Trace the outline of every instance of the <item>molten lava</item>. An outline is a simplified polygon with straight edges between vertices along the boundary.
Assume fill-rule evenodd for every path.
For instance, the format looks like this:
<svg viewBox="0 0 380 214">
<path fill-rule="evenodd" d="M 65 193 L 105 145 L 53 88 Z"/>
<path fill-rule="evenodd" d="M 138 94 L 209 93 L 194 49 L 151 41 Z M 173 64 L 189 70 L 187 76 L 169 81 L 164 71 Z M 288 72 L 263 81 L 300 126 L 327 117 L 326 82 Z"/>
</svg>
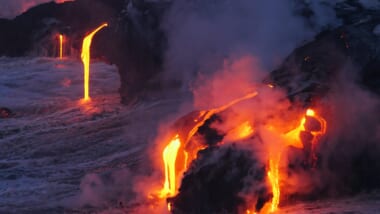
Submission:
<svg viewBox="0 0 380 214">
<path fill-rule="evenodd" d="M 178 133 L 170 142 L 165 148 L 163 152 L 163 156 L 165 171 L 165 180 L 163 189 L 161 191 L 161 197 L 174 196 L 176 193 L 176 163 L 178 151 L 181 145 L 181 144 Z"/>
<path fill-rule="evenodd" d="M 286 146 L 293 146 L 300 149 L 304 148 L 302 140 L 300 136 L 302 132 L 307 131 L 305 125 L 308 118 L 306 117 L 311 117 L 316 119 L 321 125 L 321 131 L 309 131 L 313 135 L 312 146 L 312 166 L 314 166 L 316 160 L 315 149 L 315 145 L 318 141 L 318 137 L 326 133 L 326 121 L 321 117 L 316 114 L 314 110 L 310 109 L 307 109 L 305 116 L 301 118 L 300 122 L 298 127 L 286 133 L 284 138 Z M 282 153 L 282 151 L 274 152 L 270 154 L 269 166 L 268 177 L 272 187 L 273 198 L 271 204 L 271 212 L 275 212 L 278 208 L 280 200 L 280 187 L 279 182 L 280 180 L 279 165 Z M 279 149 L 273 149 L 275 151 Z"/>
<path fill-rule="evenodd" d="M 272 186 L 272 190 L 273 196 L 271 204 L 271 212 L 275 212 L 278 208 L 279 203 L 280 199 L 280 189 L 279 182 L 280 178 L 279 171 L 279 157 L 274 157 L 272 160 L 272 157 L 269 161 L 269 166 L 268 177 L 270 182 Z"/>
<path fill-rule="evenodd" d="M 221 112 L 234 105 L 245 100 L 250 99 L 254 97 L 259 93 L 255 92 L 252 92 L 241 98 L 234 100 L 227 104 L 218 108 L 212 109 L 208 111 L 200 111 L 199 116 L 194 122 L 196 123 L 192 129 L 191 129 L 186 137 L 186 141 L 182 143 L 185 144 L 181 147 L 181 142 L 178 134 L 170 141 L 163 151 L 163 155 L 165 176 L 164 186 L 160 193 L 160 197 L 174 196 L 176 193 L 176 183 L 177 185 L 176 177 L 179 173 L 188 168 L 188 164 L 192 162 L 196 157 L 196 153 L 200 150 L 204 149 L 207 146 L 201 145 L 191 146 L 191 151 L 188 151 L 185 149 L 186 145 L 195 134 L 199 128 L 204 124 L 206 120 L 210 119 L 212 115 Z M 177 157 L 180 147 L 182 152 L 184 156 L 184 169 L 179 171 L 176 170 L 176 163 Z M 241 135 L 247 135 L 254 131 L 247 121 L 247 123 L 243 124 L 242 131 Z"/>
<path fill-rule="evenodd" d="M 169 212 L 173 209 L 172 208 L 170 201 L 167 205 L 167 208 Z"/>
<path fill-rule="evenodd" d="M 197 152 L 208 147 L 199 141 L 194 136 L 202 125 L 203 126 L 212 116 L 221 112 L 240 102 L 253 98 L 259 94 L 257 92 L 253 92 L 241 98 L 234 100 L 227 104 L 210 110 L 200 111 L 196 119 L 193 119 L 193 124 L 188 128 L 184 134 L 176 134 L 166 146 L 163 151 L 162 156 L 163 156 L 165 176 L 164 185 L 160 193 L 160 198 L 176 196 L 177 192 L 177 186 L 180 182 L 176 180 L 179 174 L 187 170 L 190 163 L 197 158 Z M 282 176 L 280 166 L 282 154 L 287 146 L 292 146 L 299 149 L 305 149 L 304 142 L 300 135 L 304 132 L 311 134 L 313 138 L 311 141 L 312 145 L 312 151 L 311 155 L 314 160 L 317 156 L 314 153 L 315 147 L 319 139 L 326 131 L 326 121 L 321 117 L 312 109 L 307 109 L 303 116 L 299 120 L 296 127 L 284 133 L 284 130 L 290 129 L 274 125 L 276 121 L 272 124 L 266 126 L 267 130 L 279 138 L 279 143 L 270 145 L 268 151 L 269 156 L 268 161 L 268 168 L 267 172 L 268 182 L 270 183 L 273 195 L 270 203 L 266 204 L 265 209 L 263 208 L 260 213 L 276 212 L 280 203 L 281 188 L 280 183 Z M 255 126 L 248 120 L 241 123 L 237 126 L 229 130 L 226 138 L 232 141 L 246 139 L 256 133 Z M 173 204 L 168 203 L 167 207 L 170 212 L 173 208 Z M 257 213 L 252 210 L 246 210 L 246 213 Z"/>
<path fill-rule="evenodd" d="M 306 131 L 305 126 L 306 120 L 307 122 L 307 117 L 312 117 L 316 119 L 320 122 L 322 127 L 321 131 L 316 132 L 312 132 L 313 136 L 321 135 L 325 133 L 326 129 L 326 121 L 322 118 L 316 115 L 315 111 L 311 109 L 307 109 L 305 116 L 301 119 L 298 127 L 285 134 L 285 136 L 287 139 L 287 145 L 289 146 L 293 146 L 297 148 L 301 149 L 304 147 L 300 135 L 301 132 Z"/>
<path fill-rule="evenodd" d="M 231 142 L 240 140 L 245 139 L 249 137 L 254 134 L 255 131 L 249 121 L 246 121 L 229 131 L 225 138 L 225 141 Z"/>
<path fill-rule="evenodd" d="M 247 121 L 236 128 L 238 132 L 238 136 L 237 134 L 238 139 L 242 139 L 248 137 L 254 133 L 254 130 L 248 121 Z"/>
<path fill-rule="evenodd" d="M 59 36 L 59 58 L 62 59 L 63 59 L 63 49 L 64 37 L 61 33 Z"/>
<path fill-rule="evenodd" d="M 319 137 L 324 135 L 326 133 L 327 125 L 327 124 L 326 120 L 316 114 L 314 110 L 308 109 L 307 113 L 305 114 L 309 117 L 311 117 L 317 120 L 320 124 L 321 125 L 320 130 L 311 130 L 310 133 L 312 134 L 313 138 L 311 144 L 312 142 L 311 149 L 311 164 L 313 167 L 317 167 L 316 166 L 318 159 L 317 155 L 315 150 L 316 150 L 317 143 L 319 139 Z"/>
<path fill-rule="evenodd" d="M 202 111 L 201 110 L 199 119 L 197 119 L 196 123 L 192 129 L 189 132 L 184 143 L 185 147 L 186 157 L 186 163 L 191 163 L 196 157 L 197 152 L 201 150 L 206 148 L 206 146 L 204 145 L 188 145 L 189 142 L 191 138 L 195 135 L 199 128 L 200 127 L 209 119 L 214 115 L 223 111 L 243 101 L 256 97 L 258 94 L 258 92 L 252 92 L 242 97 L 234 100 L 227 104 L 220 107 L 216 108 L 206 111 Z M 248 127 L 243 127 L 245 133 L 238 133 L 243 135 L 246 134 L 251 131 L 252 128 Z M 250 126 L 249 123 L 244 125 L 249 126 Z M 187 168 L 186 166 L 185 171 Z"/>
<path fill-rule="evenodd" d="M 103 24 L 97 28 L 84 38 L 82 46 L 82 51 L 81 56 L 84 67 L 84 96 L 83 100 L 85 101 L 89 101 L 90 100 L 89 91 L 90 68 L 90 60 L 91 58 L 90 53 L 90 49 L 93 37 L 94 37 L 96 33 L 105 27 L 109 26 L 107 25 L 109 24 L 105 23 Z"/>
<path fill-rule="evenodd" d="M 252 98 L 257 96 L 258 94 L 258 92 L 253 92 L 251 93 L 250 93 L 245 96 L 232 101 L 229 103 L 223 106 L 209 110 L 210 111 L 202 111 L 203 113 L 203 119 L 199 121 L 198 122 L 189 133 L 189 134 L 187 137 L 186 143 L 192 138 L 197 131 L 199 127 L 200 127 L 204 124 L 206 120 L 210 119 L 213 115 L 223 111 L 238 103 Z"/>
</svg>

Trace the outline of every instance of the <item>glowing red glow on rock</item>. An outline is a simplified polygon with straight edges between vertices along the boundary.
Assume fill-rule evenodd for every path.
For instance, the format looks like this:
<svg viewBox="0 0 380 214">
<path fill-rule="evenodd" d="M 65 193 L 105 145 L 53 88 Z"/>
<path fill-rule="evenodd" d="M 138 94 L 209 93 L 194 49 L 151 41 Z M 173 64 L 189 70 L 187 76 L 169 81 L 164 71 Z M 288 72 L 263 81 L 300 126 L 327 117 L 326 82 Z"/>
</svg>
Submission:
<svg viewBox="0 0 380 214">
<path fill-rule="evenodd" d="M 299 126 L 285 134 L 283 138 L 286 146 L 292 146 L 300 149 L 304 148 L 303 143 L 301 137 L 301 132 L 306 131 L 305 124 L 307 120 L 307 117 L 312 117 L 318 120 L 321 125 L 321 131 L 312 131 L 311 134 L 313 135 L 312 148 L 312 157 L 315 158 L 315 153 L 314 149 L 316 144 L 318 140 L 318 136 L 325 134 L 326 130 L 326 121 L 321 117 L 317 115 L 313 109 L 307 109 L 304 117 L 302 117 L 299 123 Z M 280 161 L 283 151 L 276 149 L 271 149 L 276 152 L 270 154 L 268 177 L 271 184 L 273 196 L 271 204 L 271 212 L 275 212 L 278 208 L 280 201 L 280 193 L 281 193 L 279 181 L 281 180 L 279 166 Z"/>
<path fill-rule="evenodd" d="M 242 123 L 233 129 L 229 131 L 227 136 L 225 137 L 227 141 L 235 141 L 244 139 L 249 137 L 255 133 L 255 131 L 253 127 L 250 123 L 251 122 L 247 121 Z"/>
<path fill-rule="evenodd" d="M 174 196 L 177 192 L 176 186 L 178 183 L 177 178 L 180 173 L 188 169 L 188 164 L 196 158 L 196 153 L 200 150 L 204 149 L 207 146 L 201 145 L 192 147 L 191 151 L 183 149 L 189 141 L 194 135 L 197 131 L 199 127 L 203 125 L 211 116 L 215 114 L 225 110 L 230 107 L 236 104 L 245 100 L 250 99 L 257 96 L 258 92 L 252 92 L 241 98 L 234 100 L 227 104 L 223 106 L 206 111 L 200 111 L 198 118 L 194 120 L 195 124 L 186 137 L 186 141 L 181 143 L 180 139 L 178 134 L 167 144 L 162 153 L 162 156 L 164 164 L 164 171 L 165 176 L 164 185 L 160 193 L 160 197 L 167 197 Z M 184 169 L 180 170 L 177 170 L 177 156 L 179 152 L 180 148 L 182 148 L 180 152 L 184 157 Z M 243 135 L 247 134 L 251 131 L 251 127 L 247 124 L 242 124 L 246 126 Z"/>
<path fill-rule="evenodd" d="M 274 121 L 264 126 L 267 131 L 275 136 L 278 142 L 268 145 L 268 157 L 267 180 L 271 188 L 272 194 L 272 199 L 262 208 L 260 212 L 249 209 L 245 210 L 246 213 L 272 213 L 278 211 L 281 199 L 281 180 L 286 178 L 285 174 L 281 174 L 282 172 L 281 167 L 282 155 L 286 147 L 291 146 L 300 149 L 304 149 L 304 143 L 301 137 L 301 132 L 309 132 L 314 137 L 312 142 L 313 149 L 319 140 L 319 137 L 326 133 L 326 122 L 322 117 L 318 115 L 316 111 L 310 108 L 303 112 L 303 116 L 297 119 L 294 126 L 290 131 L 288 127 L 281 127 L 282 122 Z M 237 103 L 253 98 L 258 95 L 258 92 L 252 92 L 243 97 L 232 101 L 222 106 L 208 110 L 200 111 L 197 118 L 191 120 L 195 123 L 181 137 L 177 134 L 165 147 L 162 153 L 162 157 L 164 162 L 164 166 L 165 178 L 163 187 L 160 193 L 160 198 L 171 197 L 176 196 L 180 182 L 178 179 L 181 173 L 187 171 L 190 163 L 197 158 L 197 153 L 201 150 L 207 148 L 207 145 L 197 142 L 197 138 L 193 138 L 201 126 L 214 115 L 224 111 Z M 253 119 L 248 116 L 244 116 L 242 120 L 235 121 L 233 128 L 229 128 L 226 138 L 232 142 L 239 142 L 239 140 L 245 140 L 254 135 L 256 131 L 259 132 L 260 128 L 256 130 L 255 123 L 248 120 Z M 320 124 L 320 129 L 316 128 L 307 128 L 307 124 L 311 118 L 315 121 L 316 119 Z M 167 209 L 171 212 L 173 208 L 173 204 L 167 203 Z M 176 160 L 179 155 L 181 160 Z M 246 117 L 247 121 L 243 121 Z"/>
</svg>

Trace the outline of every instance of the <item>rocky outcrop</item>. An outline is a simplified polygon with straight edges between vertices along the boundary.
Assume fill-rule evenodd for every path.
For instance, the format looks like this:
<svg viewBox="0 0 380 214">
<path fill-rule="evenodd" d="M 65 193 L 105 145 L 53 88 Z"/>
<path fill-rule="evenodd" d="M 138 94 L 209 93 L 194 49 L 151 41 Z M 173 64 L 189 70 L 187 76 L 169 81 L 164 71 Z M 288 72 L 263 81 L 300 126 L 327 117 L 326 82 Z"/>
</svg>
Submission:
<svg viewBox="0 0 380 214">
<path fill-rule="evenodd" d="M 311 105 L 315 102 L 324 103 L 328 99 L 329 103 L 324 106 L 330 117 L 327 116 L 329 136 L 323 147 L 322 159 L 325 160 L 323 168 L 327 172 L 321 178 L 324 185 L 313 193 L 320 197 L 334 191 L 334 194 L 350 194 L 379 188 L 380 171 L 379 158 L 380 150 L 378 144 L 377 129 L 380 120 L 379 107 L 380 83 L 380 37 L 377 31 L 380 21 L 380 16 L 378 10 L 365 9 L 355 1 L 347 1 L 335 7 L 338 17 L 343 21 L 341 26 L 321 32 L 314 40 L 294 50 L 286 59 L 279 68 L 272 72 L 269 79 L 277 85 L 287 90 L 290 98 L 295 102 L 305 105 Z M 343 87 L 347 87 L 340 82 L 347 79 L 348 90 Z M 327 173 L 334 175 L 329 180 Z M 340 112 L 344 118 L 339 118 Z M 330 98 L 326 95 L 334 94 Z M 337 92 L 333 90 L 341 90 Z"/>
<path fill-rule="evenodd" d="M 171 213 L 238 213 L 251 207 L 251 204 L 245 204 L 243 197 L 243 193 L 245 189 L 255 189 L 256 200 L 253 204 L 258 212 L 271 197 L 269 192 L 265 183 L 265 166 L 254 159 L 249 151 L 240 149 L 232 145 L 233 146 L 224 146 L 220 148 L 215 148 L 211 147 L 200 152 L 198 159 L 192 162 L 190 169 L 184 175 L 178 195 L 167 200 L 172 204 L 173 209 Z"/>
<path fill-rule="evenodd" d="M 163 34 L 159 28 L 160 17 L 167 5 L 162 3 L 147 3 L 143 1 L 115 0 L 75 0 L 77 1 L 57 4 L 53 2 L 44 4 L 34 7 L 12 20 L 0 19 L 0 27 L 2 31 L 0 35 L 0 55 L 14 57 L 31 55 L 55 57 L 57 53 L 57 33 L 64 33 L 68 39 L 67 43 L 70 47 L 65 50 L 66 54 L 70 54 L 75 57 L 79 57 L 79 53 L 83 37 L 91 30 L 104 22 L 109 22 L 109 27 L 98 34 L 94 39 L 92 47 L 92 58 L 100 58 L 119 67 L 121 82 L 120 93 L 123 102 L 127 103 L 142 95 L 145 90 L 149 90 L 153 84 L 151 80 L 160 72 L 165 41 Z"/>
<path fill-rule="evenodd" d="M 337 15 L 343 20 L 343 25 L 334 29 L 325 30 L 316 36 L 314 40 L 294 50 L 286 59 L 280 67 L 271 73 L 271 79 L 278 85 L 287 89 L 292 98 L 302 102 L 309 101 L 314 98 L 323 96 L 329 89 L 336 77 L 343 72 L 350 72 L 359 83 L 368 89 L 376 93 L 380 94 L 380 74 L 379 70 L 380 60 L 380 37 L 374 32 L 380 23 L 380 15 L 372 10 L 366 10 L 355 4 L 350 7 L 343 3 L 336 6 Z M 348 71 L 346 67 L 350 67 L 356 72 Z M 354 9 L 355 5 L 359 8 Z"/>
</svg>

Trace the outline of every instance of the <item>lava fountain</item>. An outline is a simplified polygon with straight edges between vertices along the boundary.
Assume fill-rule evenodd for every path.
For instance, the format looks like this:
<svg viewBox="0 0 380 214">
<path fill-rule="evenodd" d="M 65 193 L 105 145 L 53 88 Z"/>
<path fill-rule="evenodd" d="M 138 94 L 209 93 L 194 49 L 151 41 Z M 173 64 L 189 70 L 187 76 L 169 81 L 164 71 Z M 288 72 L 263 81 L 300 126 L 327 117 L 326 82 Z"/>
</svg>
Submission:
<svg viewBox="0 0 380 214">
<path fill-rule="evenodd" d="M 81 57 L 84 67 L 84 94 L 83 101 L 85 101 L 85 102 L 90 100 L 89 91 L 90 68 L 90 57 L 91 59 L 90 53 L 90 49 L 93 37 L 94 37 L 96 33 L 105 27 L 109 26 L 108 25 L 107 23 L 104 23 L 97 28 L 84 38 L 82 46 L 82 50 Z"/>
</svg>

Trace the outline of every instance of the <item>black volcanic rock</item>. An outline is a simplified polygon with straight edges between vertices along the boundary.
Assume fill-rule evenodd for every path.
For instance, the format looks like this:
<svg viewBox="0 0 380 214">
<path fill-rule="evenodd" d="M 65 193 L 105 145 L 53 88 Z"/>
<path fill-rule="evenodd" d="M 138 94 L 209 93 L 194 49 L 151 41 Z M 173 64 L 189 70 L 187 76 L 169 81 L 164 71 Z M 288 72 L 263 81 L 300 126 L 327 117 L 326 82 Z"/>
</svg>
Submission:
<svg viewBox="0 0 380 214">
<path fill-rule="evenodd" d="M 355 81 L 355 85 L 378 100 L 380 93 L 380 36 L 373 31 L 380 23 L 380 16 L 379 9 L 373 10 L 365 9 L 355 1 L 346 1 L 336 7 L 338 17 L 342 19 L 342 26 L 322 32 L 312 41 L 294 50 L 286 59 L 280 67 L 271 73 L 271 80 L 275 85 L 286 89 L 291 99 L 299 102 L 306 106 L 329 94 L 342 77 Z M 355 116 L 344 122 L 351 125 L 333 123 L 334 114 L 331 118 L 327 118 L 328 129 L 327 137 L 334 138 L 319 143 L 316 149 L 318 160 L 322 160 L 322 163 L 317 163 L 319 172 L 323 174 L 313 190 L 304 198 L 321 198 L 327 195 L 345 195 L 378 189 L 380 185 L 380 155 L 379 142 L 377 137 L 379 122 L 378 102 L 377 101 L 365 112 L 357 111 Z M 289 162 L 289 171 L 293 173 L 299 170 L 309 172 L 310 168 L 305 162 L 301 150 L 292 149 L 292 158 Z M 308 120 L 305 128 L 309 131 L 320 131 L 320 124 L 316 121 Z M 311 138 L 310 133 L 303 132 L 301 137 L 304 142 L 310 142 Z M 348 107 L 362 105 L 366 107 L 367 103 L 357 103 L 353 100 L 347 103 Z M 342 132 L 334 133 L 334 126 L 329 124 L 346 127 Z M 305 150 L 309 150 L 311 146 L 305 144 Z M 332 111 L 326 107 L 325 112 Z M 344 94 L 340 96 L 350 96 Z M 342 112 L 347 110 L 342 108 Z"/>
<path fill-rule="evenodd" d="M 191 164 L 190 168 L 184 176 L 178 195 L 167 200 L 172 203 L 173 213 L 191 213 L 195 214 L 210 213 L 239 213 L 239 208 L 242 209 L 253 206 L 250 204 L 246 204 L 241 196 L 247 193 L 257 196 L 256 202 L 253 203 L 259 211 L 265 203 L 271 198 L 265 183 L 266 177 L 265 165 L 259 163 L 250 151 L 242 150 L 235 146 L 226 146 L 222 147 L 211 147 L 200 152 L 197 159 Z"/>
<path fill-rule="evenodd" d="M 223 122 L 220 116 L 216 114 L 212 116 L 207 120 L 206 120 L 204 124 L 198 128 L 197 134 L 199 134 L 204 140 L 207 144 L 207 146 L 214 146 L 221 142 L 222 142 L 223 139 L 225 135 L 224 133 L 219 133 L 221 132 L 214 128 L 212 128 L 212 124 L 217 123 L 221 123 Z"/>
<path fill-rule="evenodd" d="M 309 132 L 318 132 L 322 131 L 322 125 L 317 119 L 313 117 L 307 116 L 306 119 L 304 126 L 305 130 Z"/>
<path fill-rule="evenodd" d="M 277 85 L 286 89 L 293 99 L 301 101 L 302 103 L 309 102 L 312 98 L 321 97 L 326 93 L 341 72 L 349 72 L 346 66 L 351 65 L 357 73 L 348 75 L 354 75 L 358 82 L 373 92 L 380 94 L 380 74 L 379 70 L 380 60 L 380 52 L 378 48 L 380 45 L 380 40 L 379 36 L 373 33 L 374 28 L 380 23 L 380 16 L 375 16 L 370 19 L 363 22 L 342 26 L 331 30 L 327 30 L 319 34 L 314 41 L 308 43 L 294 50 L 286 59 L 280 67 L 271 73 L 271 80 Z"/>
<path fill-rule="evenodd" d="M 55 57 L 57 53 L 57 33 L 64 33 L 68 39 L 67 43 L 75 56 L 79 58 L 79 54 L 84 36 L 103 22 L 109 22 L 109 27 L 103 30 L 94 38 L 92 46 L 92 57 L 102 59 L 117 66 L 119 70 L 121 81 L 120 93 L 122 101 L 126 103 L 142 95 L 144 91 L 153 88 L 152 79 L 160 72 L 165 41 L 163 34 L 159 28 L 160 17 L 167 5 L 162 3 L 147 3 L 143 1 L 115 0 L 76 0 L 76 1 L 57 4 L 53 2 L 39 5 L 31 9 L 12 20 L 0 19 L 0 27 L 2 31 L 0 35 L 0 55 L 14 57 L 31 55 Z"/>
</svg>

